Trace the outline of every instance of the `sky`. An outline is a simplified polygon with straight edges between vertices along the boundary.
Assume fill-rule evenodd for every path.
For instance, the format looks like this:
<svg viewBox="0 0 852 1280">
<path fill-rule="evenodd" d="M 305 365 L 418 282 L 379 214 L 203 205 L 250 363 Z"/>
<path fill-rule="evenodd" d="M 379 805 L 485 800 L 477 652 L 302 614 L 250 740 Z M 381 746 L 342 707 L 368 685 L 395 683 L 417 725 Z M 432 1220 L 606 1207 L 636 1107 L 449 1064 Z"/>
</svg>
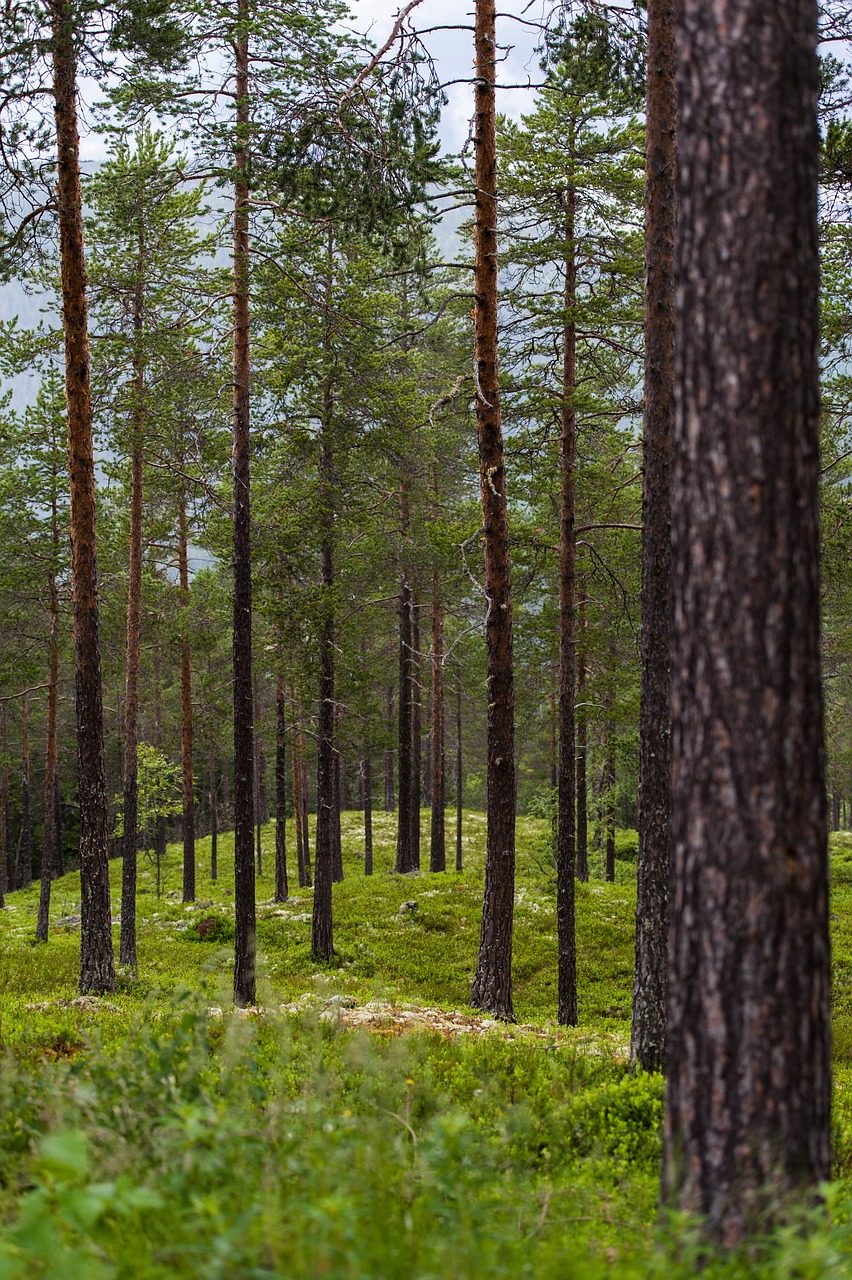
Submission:
<svg viewBox="0 0 852 1280">
<path fill-rule="evenodd" d="M 472 110 L 473 30 L 473 0 L 421 0 L 421 4 L 411 13 L 409 21 L 419 31 L 442 26 L 470 25 L 471 30 L 430 31 L 423 39 L 436 63 L 442 81 L 466 80 L 445 90 L 449 101 L 442 118 L 441 134 L 445 147 L 454 153 L 460 149 L 468 135 Z M 499 45 L 512 46 L 498 69 L 498 82 L 505 84 L 536 84 L 540 78 L 538 58 L 534 51 L 539 32 L 506 16 L 497 18 L 497 37 Z M 357 29 L 369 32 L 374 44 L 381 46 L 389 35 L 400 6 L 397 0 L 351 0 Z M 551 0 L 498 0 L 498 13 L 537 22 L 554 7 Z M 527 90 L 506 89 L 499 96 L 498 109 L 514 117 L 531 108 L 533 95 Z"/>
</svg>

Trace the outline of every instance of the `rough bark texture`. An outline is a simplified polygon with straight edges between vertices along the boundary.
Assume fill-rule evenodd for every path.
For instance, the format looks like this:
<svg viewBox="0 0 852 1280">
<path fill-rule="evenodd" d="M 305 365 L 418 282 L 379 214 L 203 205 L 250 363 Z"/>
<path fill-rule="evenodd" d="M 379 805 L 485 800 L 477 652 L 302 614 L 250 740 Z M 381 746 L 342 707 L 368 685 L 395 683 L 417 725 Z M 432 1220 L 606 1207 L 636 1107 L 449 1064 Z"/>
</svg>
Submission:
<svg viewBox="0 0 852 1280">
<path fill-rule="evenodd" d="M 235 937 L 234 1001 L 242 1007 L 256 1003 L 256 931 L 254 837 L 254 777 L 250 504 L 249 365 L 249 196 L 248 176 L 249 84 L 248 34 L 240 34 L 235 43 L 236 127 L 233 257 L 234 261 L 233 336 L 233 481 L 234 487 L 233 524 L 234 622 L 233 626 Z M 248 20 L 248 0 L 238 0 L 237 16 L 243 33 Z"/>
<path fill-rule="evenodd" d="M 365 875 L 373 875 L 373 842 L 372 819 L 372 778 L 370 753 L 367 749 L 362 762 L 365 856 Z"/>
<path fill-rule="evenodd" d="M 138 340 L 144 327 L 144 298 L 138 283 L 134 297 L 134 337 L 138 355 L 134 359 L 134 405 L 132 423 L 129 551 L 128 551 L 128 596 L 126 613 L 124 761 L 123 761 L 123 855 L 119 963 L 134 970 L 138 964 L 136 946 L 137 843 L 138 843 L 138 761 L 139 659 L 141 641 L 141 591 L 142 591 L 143 443 L 142 440 L 141 400 L 144 391 L 144 366 L 138 354 Z M 136 269 L 141 269 L 141 255 Z"/>
<path fill-rule="evenodd" d="M 586 653 L 585 648 L 586 608 L 585 575 L 581 572 L 578 576 L 577 605 L 577 624 L 579 632 L 576 666 L 577 674 L 576 723 L 576 853 L 577 878 L 582 882 L 587 882 L 589 878 L 588 853 L 587 735 L 586 678 Z"/>
<path fill-rule="evenodd" d="M 56 827 L 57 739 L 58 676 L 59 670 L 59 597 L 55 575 L 51 573 L 49 581 L 50 613 L 48 696 L 45 754 L 45 793 L 43 844 L 40 889 L 36 934 L 37 939 L 44 942 L 48 941 L 51 891 L 51 883 L 55 873 Z M 54 499 L 53 520 L 54 552 L 58 549 L 58 526 L 56 516 L 56 504 Z"/>
<path fill-rule="evenodd" d="M 188 550 L 187 519 L 185 499 L 182 495 L 178 511 L 179 531 L 179 578 L 183 618 L 180 650 L 181 696 L 182 821 L 183 829 L 183 903 L 195 901 L 195 824 L 192 683 L 191 658 L 187 618 L 189 601 Z"/>
<path fill-rule="evenodd" d="M 565 213 L 563 354 L 560 467 L 561 489 L 560 532 L 560 609 L 557 844 L 556 848 L 557 878 L 558 993 L 557 1020 L 560 1025 L 577 1025 L 575 909 L 575 749 L 574 736 L 575 669 L 574 636 L 576 579 L 575 494 L 576 418 L 574 404 L 576 377 L 576 280 L 575 235 L 576 194 L 570 183 L 564 194 Z"/>
<path fill-rule="evenodd" d="M 286 855 L 287 779 L 286 744 L 286 702 L 287 698 L 286 683 L 283 675 L 279 673 L 276 686 L 276 765 L 275 772 L 276 790 L 275 794 L 276 816 L 275 847 L 275 901 L 284 902 L 289 897 Z"/>
<path fill-rule="evenodd" d="M 76 60 L 74 48 L 72 7 L 63 0 L 52 0 L 53 84 L 58 156 L 56 193 L 58 204 L 68 437 L 72 563 L 75 631 L 75 677 L 80 817 L 81 932 L 80 989 L 82 993 L 112 992 L 115 987 L 107 845 L 107 820 L 95 517 L 95 492 L 86 280 L 76 101 Z"/>
<path fill-rule="evenodd" d="M 476 74 L 475 97 L 475 135 L 476 161 L 474 310 L 476 407 L 485 548 L 486 629 L 488 706 L 487 727 L 487 831 L 485 889 L 478 957 L 471 998 L 472 1005 L 505 1019 L 514 1019 L 511 982 L 515 847 L 514 699 L 508 517 L 497 363 L 497 182 L 494 87 L 496 58 L 494 0 L 477 0 L 475 24 Z"/>
<path fill-rule="evenodd" d="M 456 722 L 457 736 L 455 779 L 456 785 L 456 871 L 461 871 L 463 866 L 463 853 L 462 849 L 463 837 L 463 778 L 461 688 L 457 692 Z"/>
<path fill-rule="evenodd" d="M 681 0 L 679 24 L 679 198 L 676 398 L 673 459 L 672 886 L 664 1188 L 668 1201 L 705 1216 L 707 1230 L 729 1247 L 782 1209 L 784 1197 L 812 1189 L 830 1176 L 830 1073 L 827 851 L 819 629 L 817 124 L 816 3 L 808 0 Z"/>
<path fill-rule="evenodd" d="M 254 824 L 254 836 L 257 878 L 261 878 L 263 874 L 262 827 L 263 818 L 262 813 L 261 782 L 262 763 L 261 734 L 262 706 L 256 676 L 253 681 L 254 722 L 253 727 L 254 761 L 254 802 L 253 806 Z"/>
<path fill-rule="evenodd" d="M 443 873 L 446 869 L 445 814 L 446 800 L 444 716 L 444 641 L 443 608 L 440 590 L 440 577 L 436 570 L 433 579 L 432 608 L 432 720 L 431 743 L 431 816 L 430 871 Z"/>
<path fill-rule="evenodd" d="M 631 1046 L 631 1062 L 651 1072 L 665 1066 L 668 933 L 668 890 L 670 857 L 671 747 L 671 445 L 674 410 L 674 247 L 676 227 L 677 126 L 676 0 L 649 0 L 648 16 L 646 148 L 645 153 L 645 368 L 643 437 L 642 606 L 639 797 L 636 930 Z"/>
</svg>

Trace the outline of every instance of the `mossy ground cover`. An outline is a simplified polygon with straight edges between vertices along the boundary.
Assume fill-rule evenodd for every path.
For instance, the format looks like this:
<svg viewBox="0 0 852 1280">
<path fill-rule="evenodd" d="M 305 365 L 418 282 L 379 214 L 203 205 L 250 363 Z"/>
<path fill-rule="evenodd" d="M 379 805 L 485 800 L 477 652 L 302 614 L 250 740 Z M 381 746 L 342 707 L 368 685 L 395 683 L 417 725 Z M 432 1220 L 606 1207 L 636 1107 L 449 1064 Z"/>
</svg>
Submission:
<svg viewBox="0 0 852 1280">
<path fill-rule="evenodd" d="M 159 900 L 150 866 L 139 877 L 139 975 L 122 974 L 115 997 L 76 1004 L 79 878 L 71 874 L 54 885 L 53 929 L 47 946 L 33 943 L 37 890 L 12 894 L 0 921 L 0 1032 L 6 1056 L 0 1076 L 0 1277 L 271 1277 L 685 1276 L 694 1273 L 698 1247 L 683 1220 L 656 1225 L 663 1085 L 657 1077 L 630 1078 L 626 1068 L 635 894 L 631 835 L 622 834 L 616 884 L 597 878 L 577 889 L 581 1027 L 566 1032 L 555 1028 L 556 921 L 544 821 L 526 818 L 519 822 L 515 970 L 516 1010 L 521 1026 L 450 1039 L 426 1031 L 399 1038 L 343 1030 L 322 1016 L 331 997 L 465 1009 L 478 939 L 485 827 L 482 814 L 465 814 L 464 872 L 404 877 L 393 875 L 394 816 L 376 814 L 375 876 L 363 877 L 360 815 L 344 815 L 345 880 L 334 889 L 337 957 L 321 968 L 309 956 L 311 892 L 295 887 L 286 906 L 271 901 L 275 827 L 264 830 L 265 876 L 258 882 L 259 1016 L 242 1017 L 229 1008 L 232 840 L 220 837 L 218 883 L 209 879 L 209 841 L 198 841 L 198 902 L 187 909 L 180 901 L 180 849 L 171 846 Z M 831 1211 L 724 1264 L 703 1260 L 705 1275 L 771 1277 L 852 1276 L 848 1183 L 852 1170 L 852 835 L 834 838 L 832 920 L 834 934 L 837 1188 Z M 111 867 L 117 913 L 120 866 Z M 215 920 L 202 941 L 196 925 Z"/>
</svg>

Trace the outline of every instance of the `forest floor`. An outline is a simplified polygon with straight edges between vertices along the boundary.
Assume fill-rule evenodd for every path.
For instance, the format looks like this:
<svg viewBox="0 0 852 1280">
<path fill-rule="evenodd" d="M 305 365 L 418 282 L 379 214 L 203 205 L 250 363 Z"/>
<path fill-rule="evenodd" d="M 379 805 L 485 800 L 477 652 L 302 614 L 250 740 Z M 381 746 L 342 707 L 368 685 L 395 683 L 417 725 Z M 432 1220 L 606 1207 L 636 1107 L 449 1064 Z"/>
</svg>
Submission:
<svg viewBox="0 0 852 1280">
<path fill-rule="evenodd" d="M 139 870 L 139 974 L 121 974 L 116 994 L 100 1000 L 77 996 L 79 875 L 54 882 L 50 942 L 34 942 L 38 887 L 8 895 L 0 933 L 0 1278 L 37 1275 L 90 1278 L 327 1276 L 425 1280 L 438 1277 L 677 1276 L 694 1274 L 700 1245 L 682 1217 L 659 1225 L 657 1207 L 663 1081 L 627 1072 L 635 894 L 635 833 L 619 832 L 616 884 L 604 884 L 599 857 L 577 895 L 580 1027 L 556 1027 L 556 919 L 546 823 L 519 819 L 514 978 L 517 1025 L 497 1024 L 467 1006 L 478 938 L 485 829 L 484 814 L 465 812 L 464 871 L 401 877 L 393 874 L 394 814 L 375 814 L 375 875 L 364 877 L 361 814 L 343 815 L 345 881 L 334 887 L 335 960 L 320 967 L 310 957 L 311 892 L 294 886 L 287 904 L 273 902 L 274 824 L 263 831 L 264 875 L 258 880 L 259 1009 L 246 1013 L 230 1005 L 233 843 L 228 833 L 219 839 L 219 879 L 210 881 L 210 838 L 197 841 L 197 902 L 181 904 L 181 848 L 170 845 L 158 898 L 153 868 L 144 856 Z M 702 1274 L 732 1277 L 852 1277 L 852 833 L 832 837 L 836 1176 L 828 1211 L 724 1263 L 701 1258 Z M 114 913 L 120 898 L 120 863 L 111 865 Z M 428 813 L 423 813 L 422 849 L 428 851 Z"/>
</svg>

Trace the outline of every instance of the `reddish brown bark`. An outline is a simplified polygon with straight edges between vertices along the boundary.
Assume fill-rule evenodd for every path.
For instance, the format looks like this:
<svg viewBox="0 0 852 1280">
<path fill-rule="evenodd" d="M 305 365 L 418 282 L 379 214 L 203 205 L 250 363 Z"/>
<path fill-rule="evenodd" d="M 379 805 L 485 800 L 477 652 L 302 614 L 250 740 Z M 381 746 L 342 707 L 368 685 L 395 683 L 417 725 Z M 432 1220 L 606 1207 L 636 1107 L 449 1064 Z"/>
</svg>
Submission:
<svg viewBox="0 0 852 1280">
<path fill-rule="evenodd" d="M 249 278 L 249 184 L 248 180 L 250 112 L 249 89 L 248 0 L 237 0 L 238 35 L 235 42 L 236 143 L 233 236 L 234 282 L 233 317 L 233 481 L 234 487 L 233 532 L 234 597 L 233 602 L 234 738 L 235 957 L 234 1003 L 244 1006 L 254 1004 L 256 997 L 256 928 L 254 838 L 254 753 L 253 730 L 251 546 L 250 525 Z"/>
<path fill-rule="evenodd" d="M 474 307 L 476 407 L 485 552 L 487 679 L 487 840 L 484 902 L 477 964 L 471 999 L 472 1004 L 504 1019 L 514 1019 L 511 983 L 515 850 L 514 706 L 509 532 L 497 361 L 498 302 L 497 283 L 497 184 L 494 83 L 497 53 L 494 0 L 476 0 L 475 37 L 476 63 L 475 112 L 476 161 Z"/>
<path fill-rule="evenodd" d="M 789 1197 L 811 1197 L 830 1174 L 830 970 L 824 742 L 820 660 L 819 489 L 817 5 L 808 0 L 681 0 L 678 30 L 679 69 L 676 399 L 672 470 L 674 617 L 672 679 L 672 871 L 664 1189 L 667 1200 L 704 1218 L 706 1231 L 729 1247 L 784 1212 Z"/>
<path fill-rule="evenodd" d="M 65 0 L 51 0 L 54 109 L 57 135 L 57 183 L 68 437 L 71 541 L 75 631 L 75 670 L 80 817 L 81 933 L 80 992 L 87 993 L 111 992 L 115 987 L 107 845 L 107 818 L 95 520 L 95 495 L 86 280 L 76 98 L 76 63 L 72 6 Z"/>
<path fill-rule="evenodd" d="M 671 776 L 671 441 L 674 412 L 674 379 L 675 301 L 674 248 L 676 228 L 677 110 L 676 36 L 677 0 L 649 0 L 648 15 L 645 205 L 645 370 L 643 440 L 642 638 L 640 720 L 639 845 L 637 868 L 636 944 L 630 1060 L 649 1071 L 664 1069 L 667 986 Z"/>
</svg>

